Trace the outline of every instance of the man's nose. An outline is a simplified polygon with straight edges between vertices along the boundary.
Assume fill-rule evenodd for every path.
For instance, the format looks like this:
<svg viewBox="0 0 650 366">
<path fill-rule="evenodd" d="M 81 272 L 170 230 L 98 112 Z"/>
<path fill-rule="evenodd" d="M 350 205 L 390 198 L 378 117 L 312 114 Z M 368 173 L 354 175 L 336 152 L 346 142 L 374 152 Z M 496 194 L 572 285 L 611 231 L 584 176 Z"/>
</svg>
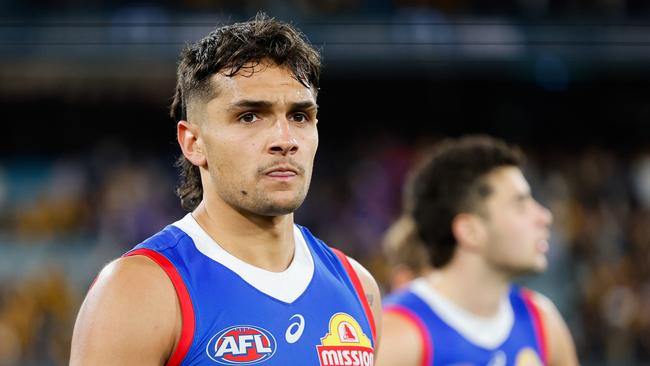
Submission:
<svg viewBox="0 0 650 366">
<path fill-rule="evenodd" d="M 293 133 L 291 124 L 286 117 L 279 117 L 276 121 L 273 127 L 272 139 L 269 145 L 269 153 L 283 155 L 295 154 L 298 149 L 298 142 Z"/>
<path fill-rule="evenodd" d="M 550 225 L 553 221 L 553 216 L 550 210 L 538 202 L 537 201 L 538 208 L 539 206 L 541 220 L 546 226 Z"/>
</svg>

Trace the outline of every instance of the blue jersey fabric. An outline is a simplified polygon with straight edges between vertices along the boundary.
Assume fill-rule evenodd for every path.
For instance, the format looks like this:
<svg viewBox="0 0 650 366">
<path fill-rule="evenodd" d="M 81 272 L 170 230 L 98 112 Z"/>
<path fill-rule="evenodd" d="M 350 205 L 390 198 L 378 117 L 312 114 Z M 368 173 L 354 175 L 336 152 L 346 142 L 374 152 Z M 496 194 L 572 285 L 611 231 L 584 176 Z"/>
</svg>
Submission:
<svg viewBox="0 0 650 366">
<path fill-rule="evenodd" d="M 284 302 L 260 291 L 230 269 L 200 252 L 190 236 L 176 226 L 170 225 L 157 234 L 138 245 L 127 254 L 140 249 L 152 250 L 169 260 L 180 276 L 190 296 L 194 312 L 195 326 L 193 338 L 181 365 L 305 365 L 372 365 L 374 343 L 370 324 L 360 299 L 342 263 L 329 247 L 310 233 L 306 228 L 298 226 L 313 258 L 314 266 L 313 276 L 305 291 L 291 303 Z"/>
<path fill-rule="evenodd" d="M 423 345 L 423 349 L 428 346 L 432 353 L 431 362 L 425 366 L 513 366 L 543 366 L 542 353 L 538 338 L 534 317 L 527 305 L 522 289 L 513 285 L 510 289 L 508 298 L 513 311 L 514 321 L 508 337 L 499 345 L 493 348 L 486 348 L 473 343 L 446 322 L 419 296 L 409 289 L 401 291 L 386 298 L 383 304 L 387 311 L 395 310 L 415 318 L 421 327 L 425 329 L 432 344 Z"/>
</svg>

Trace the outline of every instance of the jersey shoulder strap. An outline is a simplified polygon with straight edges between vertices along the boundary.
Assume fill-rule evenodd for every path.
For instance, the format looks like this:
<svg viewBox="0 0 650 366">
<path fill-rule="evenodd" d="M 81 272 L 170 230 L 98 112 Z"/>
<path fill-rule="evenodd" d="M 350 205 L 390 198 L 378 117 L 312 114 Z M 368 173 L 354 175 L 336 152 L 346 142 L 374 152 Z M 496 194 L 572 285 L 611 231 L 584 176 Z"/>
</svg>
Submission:
<svg viewBox="0 0 650 366">
<path fill-rule="evenodd" d="M 541 309 L 534 299 L 535 295 L 534 291 L 526 288 L 514 288 L 521 297 L 531 317 L 535 334 L 542 360 L 544 365 L 548 365 L 548 337 L 546 328 L 544 323 Z"/>
<path fill-rule="evenodd" d="M 373 314 L 367 299 L 362 285 L 360 280 L 356 272 L 349 261 L 347 257 L 344 253 L 337 249 L 329 247 L 334 252 L 341 262 L 347 273 L 354 287 L 361 302 L 365 312 L 370 324 L 373 339 L 373 343 L 376 342 L 376 328 Z"/>
</svg>

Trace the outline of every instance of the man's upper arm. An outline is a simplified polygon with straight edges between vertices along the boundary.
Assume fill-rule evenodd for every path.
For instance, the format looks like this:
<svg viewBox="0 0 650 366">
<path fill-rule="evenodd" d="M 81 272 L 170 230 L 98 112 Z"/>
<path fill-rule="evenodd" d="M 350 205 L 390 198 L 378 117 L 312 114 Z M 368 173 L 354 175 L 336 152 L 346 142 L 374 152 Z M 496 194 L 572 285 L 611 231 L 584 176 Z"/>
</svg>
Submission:
<svg viewBox="0 0 650 366">
<path fill-rule="evenodd" d="M 550 366 L 570 366 L 579 365 L 574 342 L 567 326 L 561 315 L 555 305 L 546 297 L 538 293 L 534 293 L 533 299 L 538 307 L 541 311 L 543 318 L 543 322 L 546 329 L 546 339 L 548 347 L 548 361 Z"/>
<path fill-rule="evenodd" d="M 422 346 L 422 337 L 417 326 L 398 313 L 388 311 L 384 313 L 383 321 L 382 340 L 381 350 L 377 356 L 375 366 L 418 366 L 422 364 L 423 351 Z"/>
<path fill-rule="evenodd" d="M 382 321 L 381 297 L 379 288 L 373 276 L 359 263 L 355 260 L 348 257 L 350 263 L 357 274 L 363 287 L 366 298 L 371 308 L 375 322 L 376 331 L 375 352 L 376 352 L 380 343 L 381 335 Z"/>
<path fill-rule="evenodd" d="M 151 260 L 143 256 L 119 258 L 104 268 L 89 291 L 77 317 L 72 340 L 70 365 L 163 365 L 169 356 L 180 333 L 180 306 L 171 282 L 163 270 Z"/>
</svg>

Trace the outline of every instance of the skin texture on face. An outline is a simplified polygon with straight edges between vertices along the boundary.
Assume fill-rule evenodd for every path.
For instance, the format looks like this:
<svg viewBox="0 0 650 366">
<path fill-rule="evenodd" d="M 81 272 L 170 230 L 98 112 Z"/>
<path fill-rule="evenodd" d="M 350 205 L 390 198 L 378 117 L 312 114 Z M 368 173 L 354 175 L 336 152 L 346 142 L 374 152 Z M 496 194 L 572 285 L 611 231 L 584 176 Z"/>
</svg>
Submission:
<svg viewBox="0 0 650 366">
<path fill-rule="evenodd" d="M 548 249 L 549 227 L 552 221 L 552 216 L 549 210 L 539 204 L 531 195 L 530 188 L 520 169 L 516 167 L 503 167 L 495 170 L 487 176 L 487 182 L 492 189 L 492 194 L 482 203 L 486 213 L 483 219 L 486 229 L 486 237 L 484 249 L 484 258 L 497 270 L 505 273 L 510 277 L 532 272 L 540 272 L 546 269 L 547 265 L 546 253 Z"/>
<path fill-rule="evenodd" d="M 205 159 L 204 164 L 200 164 L 205 198 L 209 196 L 222 201 L 240 212 L 264 216 L 278 216 L 294 212 L 305 199 L 311 179 L 313 163 L 318 144 L 317 119 L 317 107 L 314 92 L 296 80 L 290 70 L 270 63 L 263 62 L 251 68 L 244 69 L 230 78 L 221 73 L 215 74 L 211 80 L 217 95 L 207 103 L 201 112 L 195 113 L 198 119 L 199 137 L 197 141 Z"/>
</svg>

